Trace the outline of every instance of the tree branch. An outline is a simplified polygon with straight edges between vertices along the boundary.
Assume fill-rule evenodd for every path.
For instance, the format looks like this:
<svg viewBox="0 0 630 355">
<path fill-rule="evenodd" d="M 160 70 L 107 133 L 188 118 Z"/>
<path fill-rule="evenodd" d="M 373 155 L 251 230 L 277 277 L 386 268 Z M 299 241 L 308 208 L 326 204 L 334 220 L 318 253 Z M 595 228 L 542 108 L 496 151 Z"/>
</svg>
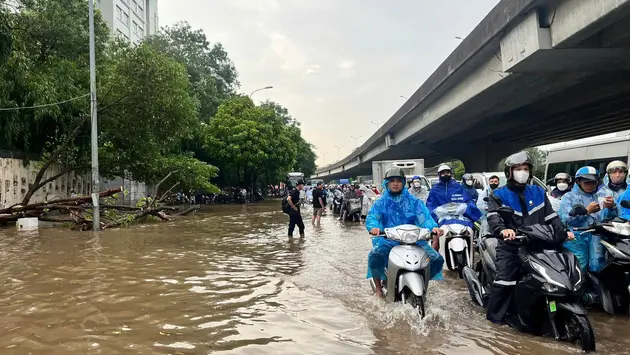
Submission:
<svg viewBox="0 0 630 355">
<path fill-rule="evenodd" d="M 168 179 L 169 177 L 178 172 L 178 170 L 174 170 L 176 171 L 172 171 L 159 182 L 158 183 L 155 187 L 154 193 L 153 196 L 154 196 L 153 201 L 150 202 L 148 208 L 153 207 L 154 203 L 158 202 L 157 201 L 157 194 L 159 190 L 160 185 Z"/>
<path fill-rule="evenodd" d="M 52 164 L 56 161 L 63 151 L 67 149 L 75 137 L 76 137 L 86 121 L 84 115 L 80 121 L 73 130 L 66 138 L 62 145 L 55 149 L 52 153 L 50 157 L 43 165 L 36 176 L 33 186 L 27 193 L 21 203 L 23 205 L 27 205 L 34 193 L 42 187 L 41 183 L 40 183 L 45 173 Z"/>
</svg>

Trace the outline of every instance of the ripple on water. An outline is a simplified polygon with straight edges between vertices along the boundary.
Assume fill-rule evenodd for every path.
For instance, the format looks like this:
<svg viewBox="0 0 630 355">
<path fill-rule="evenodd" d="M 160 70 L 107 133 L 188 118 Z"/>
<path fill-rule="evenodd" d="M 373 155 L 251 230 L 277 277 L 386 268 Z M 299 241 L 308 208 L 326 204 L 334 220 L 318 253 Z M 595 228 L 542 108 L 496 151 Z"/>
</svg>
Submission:
<svg viewBox="0 0 630 355">
<path fill-rule="evenodd" d="M 448 277 L 445 282 L 430 282 L 426 318 L 421 319 L 411 307 L 385 303 L 372 297 L 365 273 L 370 242 L 363 225 L 341 224 L 329 216 L 323 218 L 321 229 L 307 225 L 307 238 L 288 241 L 286 237 L 286 216 L 277 210 L 277 200 L 267 204 L 240 206 L 217 206 L 187 219 L 165 224 L 160 223 L 103 232 L 97 236 L 57 229 L 40 229 L 39 234 L 25 237 L 8 231 L 0 239 L 0 257 L 3 261 L 0 278 L 5 280 L 0 298 L 3 320 L 0 324 L 0 347 L 2 354 L 193 354 L 530 354 L 538 355 L 572 354 L 580 351 L 570 345 L 516 333 L 508 328 L 487 324 L 481 310 L 472 306 L 462 281 Z M 610 354 L 625 354 L 630 343 L 630 332 L 627 320 L 594 315 L 600 352 Z"/>
</svg>

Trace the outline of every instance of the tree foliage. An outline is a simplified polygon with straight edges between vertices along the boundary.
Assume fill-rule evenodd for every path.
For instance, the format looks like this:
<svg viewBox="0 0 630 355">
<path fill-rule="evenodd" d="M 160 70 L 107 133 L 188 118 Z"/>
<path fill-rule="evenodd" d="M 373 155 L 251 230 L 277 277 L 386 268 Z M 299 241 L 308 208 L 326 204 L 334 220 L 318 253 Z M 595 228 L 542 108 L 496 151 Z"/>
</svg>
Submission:
<svg viewBox="0 0 630 355">
<path fill-rule="evenodd" d="M 138 45 L 132 45 L 113 39 L 98 10 L 95 16 L 100 173 L 106 177 L 125 176 L 152 184 L 173 172 L 163 186 L 166 190 L 178 181 L 181 188 L 217 191 L 212 181 L 227 185 L 249 186 L 253 183 L 278 183 L 289 170 L 298 170 L 310 175 L 314 170 L 315 156 L 311 146 L 302 138 L 299 124 L 281 105 L 269 102 L 257 107 L 248 97 L 234 95 L 239 84 L 237 71 L 222 46 L 217 43 L 211 45 L 203 31 L 192 29 L 187 22 L 164 28 L 159 34 Z M 26 152 L 64 164 L 68 169 L 82 169 L 90 164 L 90 127 L 88 25 L 88 4 L 86 0 L 17 0 L 10 2 L 20 10 L 8 9 L 5 0 L 0 0 L 0 107 L 25 107 L 57 103 L 46 107 L 5 111 L 0 114 L 0 149 Z"/>
<path fill-rule="evenodd" d="M 195 30 L 186 22 L 181 22 L 171 27 L 164 27 L 160 33 L 148 39 L 148 43 L 160 52 L 185 65 L 191 84 L 191 94 L 200 102 L 200 118 L 205 122 L 216 113 L 218 106 L 232 95 L 239 84 L 237 70 L 220 43 L 210 44 L 203 30 Z"/>
<path fill-rule="evenodd" d="M 258 182 L 271 183 L 279 181 L 279 177 L 290 169 L 295 161 L 297 149 L 288 126 L 284 123 L 283 118 L 278 116 L 275 111 L 267 107 L 257 106 L 246 96 L 237 96 L 220 106 L 216 115 L 205 128 L 206 137 L 205 147 L 209 154 L 215 158 L 222 173 L 223 182 L 246 186 Z"/>
</svg>

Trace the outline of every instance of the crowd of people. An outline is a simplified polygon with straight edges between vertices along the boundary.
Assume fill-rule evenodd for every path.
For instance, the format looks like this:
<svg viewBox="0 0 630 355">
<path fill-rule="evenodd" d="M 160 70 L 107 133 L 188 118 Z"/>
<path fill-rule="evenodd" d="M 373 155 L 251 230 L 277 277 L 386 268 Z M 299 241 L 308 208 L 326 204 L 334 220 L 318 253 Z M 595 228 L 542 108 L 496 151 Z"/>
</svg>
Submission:
<svg viewBox="0 0 630 355">
<path fill-rule="evenodd" d="M 506 159 L 504 168 L 507 184 L 501 187 L 499 177 L 495 175 L 488 178 L 488 188 L 480 193 L 474 189 L 475 182 L 472 175 L 464 174 L 461 184 L 454 179 L 452 168 L 445 164 L 438 168 L 439 182 L 432 186 L 430 191 L 424 191 L 418 176 L 414 176 L 408 186 L 404 171 L 394 168 L 387 171 L 380 191 L 373 186 L 361 188 L 357 185 L 339 186 L 318 184 L 312 192 L 313 214 L 312 222 L 317 225 L 331 198 L 339 192 L 349 197 L 361 195 L 366 188 L 379 196 L 372 205 L 366 217 L 366 229 L 374 238 L 373 247 L 368 256 L 368 275 L 376 283 L 376 296 L 383 297 L 380 287 L 389 252 L 398 242 L 381 237 L 385 229 L 404 224 L 413 224 L 433 231 L 431 243 L 419 240 L 418 245 L 426 250 L 431 260 L 432 279 L 442 279 L 441 269 L 444 261 L 439 252 L 439 238 L 444 232 L 441 226 L 449 221 L 438 220 L 434 210 L 443 205 L 454 202 L 466 204 L 465 216 L 470 229 L 476 221 L 480 224 L 480 236 L 497 238 L 496 259 L 497 274 L 488 300 L 487 319 L 501 324 L 512 301 L 514 287 L 519 280 L 522 263 L 519 259 L 518 246 L 514 241 L 519 228 L 538 224 L 552 226 L 558 242 L 577 256 L 581 268 L 596 271 L 603 265 L 601 239 L 588 232 L 576 232 L 574 228 L 587 226 L 594 221 L 602 221 L 618 216 L 626 219 L 630 218 L 630 210 L 621 206 L 619 201 L 630 200 L 630 192 L 627 188 L 628 166 L 619 160 L 608 164 L 604 180 L 593 166 L 581 167 L 573 177 L 566 173 L 555 175 L 555 188 L 548 194 L 544 188 L 531 184 L 534 170 L 534 162 L 527 152 L 519 152 Z M 295 227 L 299 228 L 300 237 L 304 237 L 304 225 L 300 212 L 300 204 L 307 202 L 299 196 L 305 185 L 300 180 L 288 199 L 292 208 L 288 235 L 292 238 Z M 514 214 L 510 220 L 504 220 L 498 211 L 501 206 L 510 207 Z M 570 211 L 577 205 L 583 205 L 587 211 L 587 216 L 570 216 Z M 550 199 L 559 199 L 559 207 L 555 208 Z"/>
</svg>

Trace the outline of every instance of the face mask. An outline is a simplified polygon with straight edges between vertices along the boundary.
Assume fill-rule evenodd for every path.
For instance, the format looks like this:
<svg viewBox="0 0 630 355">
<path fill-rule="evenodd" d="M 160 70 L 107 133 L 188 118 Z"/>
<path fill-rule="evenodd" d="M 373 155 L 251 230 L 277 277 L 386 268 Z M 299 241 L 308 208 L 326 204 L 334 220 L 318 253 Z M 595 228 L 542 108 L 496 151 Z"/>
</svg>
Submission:
<svg viewBox="0 0 630 355">
<path fill-rule="evenodd" d="M 492 190 L 494 190 L 498 188 L 499 186 L 499 184 L 491 184 L 489 185 Z"/>
<path fill-rule="evenodd" d="M 449 175 L 439 176 L 440 181 L 447 183 L 448 182 L 451 180 L 451 176 Z"/>
<path fill-rule="evenodd" d="M 415 188 L 421 188 L 421 183 L 419 182 L 414 182 L 413 185 Z"/>
<path fill-rule="evenodd" d="M 568 189 L 569 185 L 566 183 L 558 183 L 556 187 L 557 187 L 559 191 L 566 191 Z"/>
<path fill-rule="evenodd" d="M 520 170 L 516 170 L 518 171 L 513 171 L 513 176 L 515 181 L 520 184 L 526 184 L 529 178 L 529 173 L 528 171 Z"/>
<path fill-rule="evenodd" d="M 471 186 L 473 185 L 473 181 L 469 180 L 468 180 L 465 182 L 467 186 Z"/>
</svg>

